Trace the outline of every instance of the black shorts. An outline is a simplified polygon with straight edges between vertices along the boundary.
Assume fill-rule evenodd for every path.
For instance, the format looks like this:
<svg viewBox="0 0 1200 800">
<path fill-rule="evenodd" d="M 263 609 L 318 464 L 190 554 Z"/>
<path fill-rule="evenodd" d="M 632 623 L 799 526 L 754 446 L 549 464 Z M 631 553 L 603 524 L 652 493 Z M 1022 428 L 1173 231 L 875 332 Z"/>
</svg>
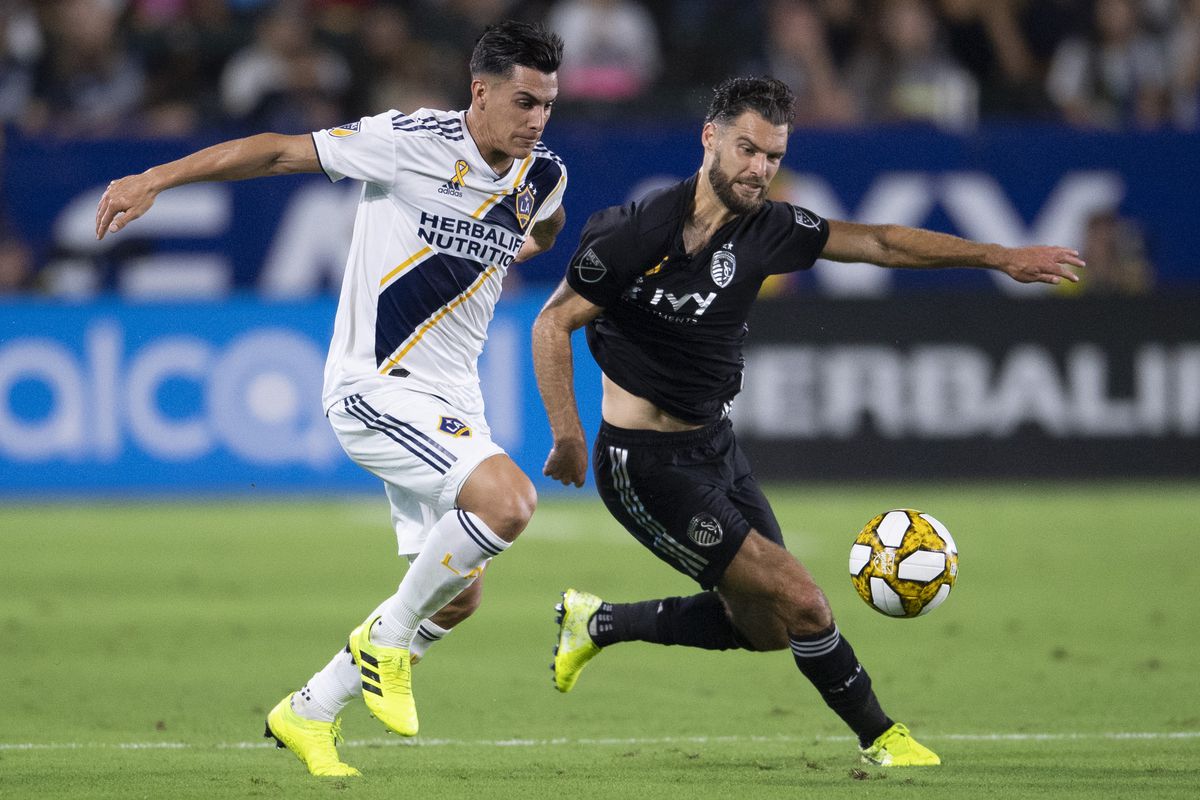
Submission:
<svg viewBox="0 0 1200 800">
<path fill-rule="evenodd" d="M 774 514 L 751 471 L 750 464 L 736 443 L 731 423 L 726 419 L 696 430 L 676 433 L 621 429 L 602 422 L 593 450 L 594 475 L 600 496 L 611 513 L 624 527 L 654 554 L 707 589 L 715 587 L 751 529 L 783 546 L 782 534 Z"/>
</svg>

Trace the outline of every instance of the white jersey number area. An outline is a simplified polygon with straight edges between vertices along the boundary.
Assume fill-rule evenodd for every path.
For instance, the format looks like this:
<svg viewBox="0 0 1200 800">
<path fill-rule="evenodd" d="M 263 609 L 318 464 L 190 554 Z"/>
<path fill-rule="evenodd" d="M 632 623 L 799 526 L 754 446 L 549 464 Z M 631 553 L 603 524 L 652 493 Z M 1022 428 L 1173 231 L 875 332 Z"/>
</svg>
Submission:
<svg viewBox="0 0 1200 800">
<path fill-rule="evenodd" d="M 468 413 L 483 413 L 476 366 L 505 274 L 532 226 L 558 209 L 568 180 L 563 162 L 540 142 L 528 158 L 516 161 L 505 175 L 498 175 L 486 164 L 465 126 L 465 113 L 420 109 L 410 114 L 392 111 L 312 134 L 323 170 L 332 181 L 348 178 L 364 181 L 325 371 L 324 408 L 350 394 L 366 392 L 397 375 L 405 376 L 409 386 L 442 396 Z"/>
</svg>

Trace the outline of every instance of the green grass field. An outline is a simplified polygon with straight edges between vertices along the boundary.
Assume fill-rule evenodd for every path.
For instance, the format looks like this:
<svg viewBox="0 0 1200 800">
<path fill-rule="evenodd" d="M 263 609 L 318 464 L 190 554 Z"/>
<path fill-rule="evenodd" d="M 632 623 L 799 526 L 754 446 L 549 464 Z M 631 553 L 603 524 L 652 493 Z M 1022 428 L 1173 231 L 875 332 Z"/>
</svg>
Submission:
<svg viewBox="0 0 1200 800">
<path fill-rule="evenodd" d="M 361 780 L 312 780 L 293 757 L 260 739 L 265 711 L 327 661 L 360 617 L 389 593 L 401 574 L 382 496 L 324 502 L 253 501 L 5 506 L 0 517 L 0 797 L 217 798 L 370 796 L 432 798 L 1020 798 L 1191 798 L 1200 796 L 1200 562 L 1196 555 L 1200 489 L 1194 484 L 1038 484 L 882 486 L 770 490 L 791 547 L 825 587 L 844 631 L 870 670 L 884 707 L 942 755 L 943 767 L 920 770 L 861 769 L 849 734 L 799 674 L 789 654 L 712 653 L 629 643 L 601 654 L 569 696 L 553 691 L 548 667 L 554 632 L 552 607 L 560 589 L 573 584 L 619 601 L 690 592 L 694 586 L 643 551 L 590 499 L 546 498 L 526 535 L 490 569 L 484 609 L 435 649 L 414 673 L 423 733 L 411 742 L 390 736 L 356 704 L 346 713 L 344 757 L 367 775 Z M 874 514 L 900 504 L 931 511 L 950 527 L 961 549 L 960 581 L 947 603 L 926 619 L 893 620 L 874 613 L 854 595 L 846 571 L 848 548 L 857 529 Z"/>
</svg>

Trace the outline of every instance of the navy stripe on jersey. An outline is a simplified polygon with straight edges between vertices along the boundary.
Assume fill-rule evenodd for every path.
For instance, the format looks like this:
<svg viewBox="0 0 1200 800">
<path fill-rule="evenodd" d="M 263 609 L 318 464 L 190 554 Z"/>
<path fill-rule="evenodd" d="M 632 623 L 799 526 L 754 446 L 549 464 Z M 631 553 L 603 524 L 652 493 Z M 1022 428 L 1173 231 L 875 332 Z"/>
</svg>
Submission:
<svg viewBox="0 0 1200 800">
<path fill-rule="evenodd" d="M 423 261 L 418 269 L 410 269 L 380 293 L 377 302 L 375 346 L 376 364 L 380 366 L 422 325 L 440 309 L 467 290 L 486 268 L 480 262 L 438 253 Z"/>
<path fill-rule="evenodd" d="M 535 145 L 533 152 L 537 155 L 547 158 L 558 164 L 561 168 L 564 164 L 560 157 L 548 148 L 543 142 L 539 141 Z"/>
<path fill-rule="evenodd" d="M 555 190 L 563 173 L 562 162 L 556 159 L 538 157 L 534 162 L 525 178 L 524 183 L 533 183 L 535 192 L 535 203 L 530 217 L 535 219 L 542 206 Z M 511 193 L 500 202 L 494 205 L 483 218 L 486 222 L 492 223 L 519 234 L 523 233 L 516 215 L 516 196 Z"/>
<path fill-rule="evenodd" d="M 453 465 L 457 457 L 410 424 L 397 419 L 387 414 L 380 414 L 356 394 L 346 398 L 343 402 L 345 410 L 360 421 L 368 428 L 383 433 L 423 461 L 440 474 L 445 474 Z"/>
<path fill-rule="evenodd" d="M 411 132 L 428 131 L 451 141 L 461 141 L 464 137 L 461 120 L 456 118 L 444 119 L 439 119 L 433 116 L 414 118 L 403 115 L 393 116 L 393 129 L 404 132 Z"/>
<path fill-rule="evenodd" d="M 460 524 L 471 540 L 485 553 L 493 557 L 503 552 L 503 549 L 492 543 L 478 527 L 468 514 L 461 509 L 458 509 L 458 516 Z"/>
</svg>

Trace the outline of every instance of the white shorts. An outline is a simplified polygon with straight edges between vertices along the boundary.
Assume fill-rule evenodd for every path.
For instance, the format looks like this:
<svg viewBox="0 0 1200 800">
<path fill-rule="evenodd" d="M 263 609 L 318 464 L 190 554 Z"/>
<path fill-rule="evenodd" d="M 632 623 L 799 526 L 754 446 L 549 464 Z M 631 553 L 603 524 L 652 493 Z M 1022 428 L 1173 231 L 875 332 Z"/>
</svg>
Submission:
<svg viewBox="0 0 1200 800">
<path fill-rule="evenodd" d="M 505 453 L 493 440 L 483 416 L 468 416 L 437 396 L 398 387 L 389 387 L 343 398 L 328 409 L 328 418 L 341 445 L 352 460 L 384 481 L 400 555 L 418 554 L 433 524 L 455 506 L 460 488 L 478 465 L 491 456 Z"/>
</svg>

